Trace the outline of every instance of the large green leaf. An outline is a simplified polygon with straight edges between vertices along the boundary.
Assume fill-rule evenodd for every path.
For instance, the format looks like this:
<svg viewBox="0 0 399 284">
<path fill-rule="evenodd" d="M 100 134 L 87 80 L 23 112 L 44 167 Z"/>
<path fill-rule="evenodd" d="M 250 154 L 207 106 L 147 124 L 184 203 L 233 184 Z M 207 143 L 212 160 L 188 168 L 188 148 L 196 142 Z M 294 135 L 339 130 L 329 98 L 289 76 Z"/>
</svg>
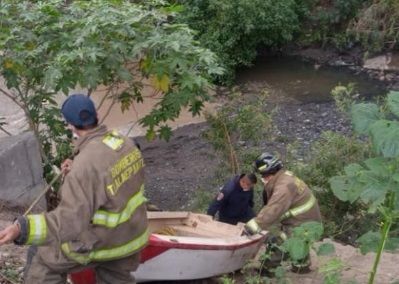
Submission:
<svg viewBox="0 0 399 284">
<path fill-rule="evenodd" d="M 320 239 L 323 233 L 323 228 L 322 223 L 314 221 L 310 221 L 312 222 L 307 222 L 302 224 L 299 226 L 294 228 L 292 234 L 292 236 L 300 238 L 308 242 L 312 242 L 316 241 Z"/>
<path fill-rule="evenodd" d="M 317 255 L 321 256 L 330 255 L 334 253 L 335 252 L 335 248 L 333 244 L 331 243 L 324 243 L 320 245 L 317 250 Z"/>
<path fill-rule="evenodd" d="M 352 203 L 356 201 L 360 196 L 364 189 L 361 183 L 358 183 L 355 177 L 345 176 L 334 176 L 336 177 L 332 177 L 329 181 L 330 181 L 331 188 L 335 196 L 342 201 L 348 201 Z"/>
<path fill-rule="evenodd" d="M 290 238 L 284 242 L 283 246 L 285 249 L 289 254 L 291 259 L 295 261 L 296 260 L 300 260 L 305 258 L 309 253 L 309 248 L 307 244 L 303 239 L 297 237 L 294 237 Z"/>
<path fill-rule="evenodd" d="M 373 144 L 377 152 L 381 153 L 385 157 L 399 157 L 399 123 L 396 121 L 380 120 L 373 123 L 370 127 L 370 133 L 372 138 Z"/>
<path fill-rule="evenodd" d="M 372 124 L 380 118 L 379 110 L 377 105 L 372 103 L 359 103 L 361 104 L 356 104 L 352 106 L 351 114 L 352 118 L 352 121 L 355 131 L 361 134 L 367 134 L 370 126 Z"/>
<path fill-rule="evenodd" d="M 380 243 L 381 239 L 381 233 L 377 232 L 370 231 L 360 237 L 357 241 L 360 245 L 360 249 L 363 255 L 369 252 L 376 252 Z M 388 238 L 386 241 L 385 245 L 384 250 L 390 251 L 394 251 L 398 249 L 399 247 L 399 238 Z"/>
<path fill-rule="evenodd" d="M 368 169 L 377 176 L 385 177 L 389 177 L 390 175 L 390 171 L 388 167 L 388 166 L 390 163 L 390 161 L 386 158 L 382 157 L 378 157 L 376 158 L 372 158 L 368 159 L 364 162 Z"/>
<path fill-rule="evenodd" d="M 392 113 L 399 117 L 399 92 L 397 91 L 392 91 L 388 94 L 387 99 L 388 106 Z"/>
<path fill-rule="evenodd" d="M 380 233 L 376 232 L 370 231 L 358 238 L 357 241 L 360 245 L 360 250 L 362 254 L 365 254 L 369 252 L 375 252 L 378 250 L 378 246 L 381 240 L 381 236 Z"/>
<path fill-rule="evenodd" d="M 360 171 L 364 170 L 364 169 L 361 165 L 354 163 L 352 164 L 348 164 L 350 165 L 345 166 L 344 170 L 346 175 L 353 177 L 357 176 Z"/>
</svg>

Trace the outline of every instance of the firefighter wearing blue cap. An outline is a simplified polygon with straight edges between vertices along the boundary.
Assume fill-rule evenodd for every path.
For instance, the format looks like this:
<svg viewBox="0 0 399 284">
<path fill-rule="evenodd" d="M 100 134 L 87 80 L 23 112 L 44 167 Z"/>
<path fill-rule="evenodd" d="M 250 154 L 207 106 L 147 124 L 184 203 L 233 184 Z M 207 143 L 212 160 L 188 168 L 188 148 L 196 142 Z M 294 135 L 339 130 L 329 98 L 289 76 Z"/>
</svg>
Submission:
<svg viewBox="0 0 399 284">
<path fill-rule="evenodd" d="M 74 142 L 75 154 L 72 166 L 63 164 L 63 169 L 67 172 L 61 190 L 61 201 L 57 208 L 50 212 L 18 217 L 15 223 L 0 232 L 0 245 L 13 240 L 18 245 L 30 244 L 39 247 L 33 252 L 25 270 L 25 283 L 49 283 L 53 284 L 66 283 L 66 277 L 68 273 L 79 270 L 87 266 L 93 267 L 96 272 L 97 283 L 136 283 L 130 273 L 138 267 L 140 250 L 148 243 L 148 230 L 144 192 L 144 165 L 141 153 L 132 140 L 106 128 L 98 123 L 97 113 L 93 101 L 87 96 L 78 94 L 69 96 L 63 104 L 61 112 L 68 126 L 77 138 Z"/>
</svg>

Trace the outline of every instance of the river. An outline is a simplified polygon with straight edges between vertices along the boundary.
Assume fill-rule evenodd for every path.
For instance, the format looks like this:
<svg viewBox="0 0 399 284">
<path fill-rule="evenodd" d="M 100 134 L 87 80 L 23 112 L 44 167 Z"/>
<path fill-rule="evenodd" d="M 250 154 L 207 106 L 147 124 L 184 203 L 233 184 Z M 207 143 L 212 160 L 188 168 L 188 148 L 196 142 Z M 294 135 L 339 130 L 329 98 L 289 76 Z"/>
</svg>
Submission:
<svg viewBox="0 0 399 284">
<path fill-rule="evenodd" d="M 366 74 L 356 74 L 347 67 L 336 67 L 314 64 L 297 57 L 284 56 L 286 57 L 262 57 L 257 59 L 253 66 L 239 70 L 237 74 L 237 83 L 240 85 L 247 85 L 259 87 L 268 86 L 281 94 L 305 103 L 314 102 L 312 103 L 332 101 L 332 98 L 330 94 L 332 89 L 339 84 L 346 85 L 350 83 L 354 83 L 357 91 L 362 97 L 369 98 L 378 95 L 384 94 L 385 88 L 381 82 L 368 78 Z"/>
</svg>

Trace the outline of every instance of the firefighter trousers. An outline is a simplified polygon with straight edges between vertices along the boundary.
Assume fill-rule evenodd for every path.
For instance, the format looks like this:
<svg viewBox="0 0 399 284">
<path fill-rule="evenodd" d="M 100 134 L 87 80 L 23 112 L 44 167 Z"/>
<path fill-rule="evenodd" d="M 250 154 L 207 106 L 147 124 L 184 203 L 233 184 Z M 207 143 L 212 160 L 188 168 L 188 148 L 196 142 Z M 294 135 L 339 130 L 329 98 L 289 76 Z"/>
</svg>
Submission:
<svg viewBox="0 0 399 284">
<path fill-rule="evenodd" d="M 44 284 L 65 284 L 69 273 L 77 272 L 86 268 L 93 268 L 95 271 L 97 284 L 136 284 L 134 278 L 131 274 L 131 272 L 136 270 L 139 264 L 139 256 L 138 254 L 125 258 L 117 260 L 91 264 L 87 266 L 83 266 L 65 257 L 61 250 L 53 247 L 38 247 L 32 246 L 28 252 L 27 262 L 24 273 L 24 284 L 35 284 L 39 283 Z"/>
</svg>

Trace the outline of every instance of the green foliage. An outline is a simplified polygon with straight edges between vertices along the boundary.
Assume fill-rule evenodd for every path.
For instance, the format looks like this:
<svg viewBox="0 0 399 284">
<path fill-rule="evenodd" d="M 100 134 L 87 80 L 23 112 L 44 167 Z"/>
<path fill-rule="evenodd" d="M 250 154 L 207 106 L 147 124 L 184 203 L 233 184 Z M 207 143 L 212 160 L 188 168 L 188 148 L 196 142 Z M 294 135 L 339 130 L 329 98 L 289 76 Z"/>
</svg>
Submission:
<svg viewBox="0 0 399 284">
<path fill-rule="evenodd" d="M 301 34 L 301 40 L 303 44 L 319 43 L 323 45 L 328 44 L 333 44 L 339 48 L 346 48 L 349 44 L 349 40 L 345 33 L 347 27 L 349 23 L 358 13 L 360 9 L 370 1 L 356 0 L 331 0 L 327 1 L 313 1 L 313 6 L 307 20 L 304 24 L 305 28 Z"/>
<path fill-rule="evenodd" d="M 224 167 L 231 168 L 233 173 L 237 173 L 243 170 L 251 171 L 253 162 L 255 158 L 260 153 L 256 151 L 256 146 L 267 134 L 271 127 L 271 123 L 270 114 L 264 111 L 268 94 L 265 92 L 250 98 L 246 97 L 241 93 L 233 93 L 215 115 L 205 115 L 210 126 L 209 130 L 204 133 L 204 137 L 212 144 L 215 149 L 223 155 L 225 163 Z M 252 149 L 247 147 L 252 145 Z"/>
<path fill-rule="evenodd" d="M 365 218 L 367 212 L 362 204 L 358 202 L 352 204 L 348 202 L 343 202 L 335 196 L 330 186 L 329 179 L 334 176 L 339 175 L 344 169 L 345 165 L 364 160 L 374 155 L 370 144 L 360 140 L 355 137 L 331 132 L 324 132 L 319 139 L 312 145 L 307 159 L 302 163 L 290 162 L 293 158 L 289 158 L 289 167 L 300 176 L 303 177 L 304 181 L 313 189 L 318 200 L 325 227 L 325 236 L 333 236 L 338 239 L 348 242 L 352 242 L 361 234 L 365 232 L 365 228 L 369 228 L 370 220 L 376 219 L 369 215 Z M 331 208 L 334 208 L 334 214 L 331 214 Z"/>
<path fill-rule="evenodd" d="M 236 174 L 253 171 L 253 162 L 260 152 L 259 146 L 261 142 L 271 129 L 271 123 L 270 114 L 266 112 L 267 106 L 266 102 L 268 93 L 264 92 L 258 95 L 248 97 L 238 92 L 233 92 L 215 114 L 205 114 L 210 128 L 203 133 L 204 138 L 208 140 L 216 151 L 220 158 L 220 165 L 215 173 L 214 178 L 210 184 L 209 188 L 213 190 L 220 187 L 227 179 Z M 195 199 L 194 210 L 205 211 L 210 202 L 214 197 L 214 191 L 210 192 L 205 190 L 199 192 Z M 255 187 L 255 211 L 261 209 L 263 188 L 260 182 Z"/>
<path fill-rule="evenodd" d="M 224 80 L 232 80 L 234 73 L 234 69 L 239 66 L 246 65 L 250 65 L 257 54 L 257 48 L 262 47 L 277 47 L 291 41 L 295 32 L 299 30 L 299 18 L 304 8 L 303 1 L 287 0 L 274 1 L 270 0 L 218 0 L 214 1 L 206 0 L 180 0 L 175 2 L 185 5 L 185 11 L 181 15 L 181 21 L 188 24 L 194 29 L 198 31 L 198 38 L 202 44 L 214 51 L 220 58 L 228 72 Z"/>
<path fill-rule="evenodd" d="M 367 50 L 372 53 L 380 51 L 383 49 L 394 49 L 399 47 L 399 2 L 395 0 L 378 0 L 373 2 L 362 10 L 357 18 L 353 20 L 348 30 L 349 37 L 358 42 Z"/>
<path fill-rule="evenodd" d="M 282 248 L 289 254 L 290 258 L 294 263 L 304 259 L 309 255 L 310 249 L 313 244 L 320 239 L 323 233 L 323 226 L 318 222 L 307 222 L 293 229 L 292 234 L 287 240 L 283 243 Z"/>
<path fill-rule="evenodd" d="M 343 113 L 349 113 L 352 105 L 354 101 L 357 97 L 357 94 L 355 94 L 355 85 L 354 83 L 350 83 L 346 86 L 338 85 L 331 91 L 331 94 L 335 102 L 336 107 Z"/>
<path fill-rule="evenodd" d="M 329 243 L 324 243 L 320 245 L 317 250 L 317 255 L 322 256 L 329 255 L 335 252 L 335 248 L 333 244 Z"/>
<path fill-rule="evenodd" d="M 197 191 L 196 189 L 193 207 L 193 210 L 197 212 L 201 212 L 206 213 L 207 209 L 208 209 L 209 205 L 215 197 L 215 196 L 214 192 L 211 192 L 204 189 L 198 189 Z M 214 186 L 217 187 L 217 185 Z"/>
<path fill-rule="evenodd" d="M 221 277 L 220 280 L 222 284 L 234 284 L 237 282 L 234 280 L 235 279 L 229 276 L 225 275 Z"/>
<path fill-rule="evenodd" d="M 324 276 L 323 283 L 326 284 L 338 284 L 342 283 L 341 276 L 341 272 L 344 267 L 343 263 L 340 259 L 336 258 L 332 258 L 327 262 L 322 265 L 319 269 L 319 273 L 320 273 Z"/>
<path fill-rule="evenodd" d="M 397 189 L 399 185 L 399 147 L 398 142 L 399 138 L 397 109 L 399 108 L 399 92 L 389 92 L 385 108 L 380 108 L 374 104 L 369 104 L 355 105 L 353 108 L 354 125 L 356 129 L 360 129 L 363 133 L 368 134 L 371 139 L 374 148 L 379 157 L 368 159 L 360 163 L 351 164 L 345 167 L 345 174 L 331 178 L 331 187 L 338 198 L 344 201 L 348 201 L 352 203 L 359 200 L 369 206 L 369 212 L 378 212 L 382 219 L 380 233 L 373 232 L 369 232 L 358 239 L 361 246 L 361 251 L 365 253 L 369 251 L 376 251 L 377 253 L 372 271 L 370 276 L 369 283 L 374 283 L 374 279 L 378 266 L 382 252 L 386 248 L 394 249 L 398 246 L 397 238 L 390 238 L 390 231 L 392 226 L 399 217 L 399 198 L 397 195 Z M 380 111 L 368 113 L 364 111 L 358 114 L 359 107 L 371 109 Z"/>
<path fill-rule="evenodd" d="M 52 154 L 65 157 L 68 153 L 59 154 L 58 150 L 65 149 L 66 136 L 55 99 L 55 95 L 60 92 L 66 93 L 77 86 L 88 89 L 89 93 L 102 85 L 107 86 L 106 99 L 122 102 L 122 110 L 127 110 L 132 104 L 144 101 L 142 91 L 145 86 L 151 87 L 160 98 L 159 102 L 149 114 L 141 120 L 141 124 L 148 128 L 148 136 L 155 136 L 156 130 L 162 138 L 169 138 L 171 133 L 166 122 L 179 116 L 182 107 L 186 107 L 196 116 L 207 99 L 208 78 L 222 71 L 217 64 L 213 53 L 199 46 L 193 38 L 193 32 L 185 25 L 177 24 L 172 21 L 176 8 L 163 5 L 163 1 L 147 1 L 143 4 L 138 4 L 127 1 L 74 1 L 67 5 L 62 0 L 44 1 L 8 1 L 0 2 L 0 48 L 2 52 L 0 59 L 0 71 L 9 90 L 2 89 L 2 93 L 8 96 L 24 110 L 31 127 L 35 131 L 43 146 L 43 158 L 47 164 L 56 163 L 59 159 Z"/>
</svg>

